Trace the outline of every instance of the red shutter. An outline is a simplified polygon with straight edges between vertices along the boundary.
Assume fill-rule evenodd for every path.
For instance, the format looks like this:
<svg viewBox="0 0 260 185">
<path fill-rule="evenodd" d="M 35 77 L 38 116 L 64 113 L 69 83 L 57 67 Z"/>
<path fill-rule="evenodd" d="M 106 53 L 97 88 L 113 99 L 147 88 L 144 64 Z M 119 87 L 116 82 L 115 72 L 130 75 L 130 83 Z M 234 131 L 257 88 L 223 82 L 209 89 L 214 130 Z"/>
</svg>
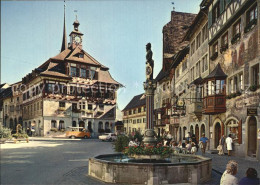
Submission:
<svg viewBox="0 0 260 185">
<path fill-rule="evenodd" d="M 238 143 L 241 144 L 242 144 L 242 121 L 241 119 L 238 123 Z"/>
</svg>

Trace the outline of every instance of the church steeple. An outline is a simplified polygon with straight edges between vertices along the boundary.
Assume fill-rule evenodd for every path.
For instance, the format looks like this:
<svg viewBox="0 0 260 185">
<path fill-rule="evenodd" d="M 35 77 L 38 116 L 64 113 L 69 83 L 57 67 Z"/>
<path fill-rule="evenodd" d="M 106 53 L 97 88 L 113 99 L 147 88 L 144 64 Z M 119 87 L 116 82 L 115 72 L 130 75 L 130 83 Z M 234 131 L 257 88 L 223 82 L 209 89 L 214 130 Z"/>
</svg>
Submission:
<svg viewBox="0 0 260 185">
<path fill-rule="evenodd" d="M 65 0 L 64 1 L 64 21 L 63 36 L 62 41 L 61 52 L 67 49 L 67 38 L 66 31 L 65 16 L 65 9 L 66 5 L 65 4 Z"/>
</svg>

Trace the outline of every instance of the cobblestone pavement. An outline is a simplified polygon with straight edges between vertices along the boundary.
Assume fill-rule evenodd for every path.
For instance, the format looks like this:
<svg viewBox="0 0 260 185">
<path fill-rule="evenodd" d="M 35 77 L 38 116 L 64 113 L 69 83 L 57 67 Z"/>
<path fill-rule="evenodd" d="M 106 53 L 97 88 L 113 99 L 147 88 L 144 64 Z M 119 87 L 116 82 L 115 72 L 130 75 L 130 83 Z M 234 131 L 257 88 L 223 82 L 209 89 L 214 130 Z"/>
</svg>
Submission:
<svg viewBox="0 0 260 185">
<path fill-rule="evenodd" d="M 260 162 L 253 160 L 246 159 L 241 157 L 231 156 L 223 155 L 225 156 L 220 156 L 217 154 L 210 154 L 206 152 L 205 156 L 211 158 L 212 160 L 212 166 L 213 170 L 216 170 L 219 174 L 224 172 L 227 164 L 229 160 L 235 160 L 238 164 L 238 169 L 237 178 L 240 179 L 245 176 L 246 171 L 249 167 L 254 168 L 257 170 L 258 174 L 260 174 Z M 197 154 L 201 154 L 200 152 Z"/>
</svg>

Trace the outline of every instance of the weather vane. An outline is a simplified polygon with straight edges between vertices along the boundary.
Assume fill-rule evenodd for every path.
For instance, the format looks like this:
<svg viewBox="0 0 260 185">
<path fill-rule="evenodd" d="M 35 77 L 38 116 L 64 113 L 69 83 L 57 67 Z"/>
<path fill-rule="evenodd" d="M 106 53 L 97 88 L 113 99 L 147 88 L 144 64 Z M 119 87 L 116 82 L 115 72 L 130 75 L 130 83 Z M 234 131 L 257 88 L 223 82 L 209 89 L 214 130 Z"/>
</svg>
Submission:
<svg viewBox="0 0 260 185">
<path fill-rule="evenodd" d="M 77 21 L 77 14 L 78 10 L 74 10 L 76 18 Z"/>
<path fill-rule="evenodd" d="M 173 5 L 173 12 L 175 10 L 174 3 L 175 2 L 170 3 Z"/>
</svg>

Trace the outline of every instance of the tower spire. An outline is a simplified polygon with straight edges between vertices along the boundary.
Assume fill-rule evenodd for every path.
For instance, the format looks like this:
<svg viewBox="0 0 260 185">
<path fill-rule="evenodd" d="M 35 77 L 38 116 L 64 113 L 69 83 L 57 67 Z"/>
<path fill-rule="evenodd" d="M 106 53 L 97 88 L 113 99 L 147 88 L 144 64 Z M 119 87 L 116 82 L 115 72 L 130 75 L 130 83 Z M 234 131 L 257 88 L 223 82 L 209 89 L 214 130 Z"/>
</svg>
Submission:
<svg viewBox="0 0 260 185">
<path fill-rule="evenodd" d="M 63 36 L 62 41 L 61 52 L 65 50 L 66 48 L 67 50 L 67 38 L 66 31 L 65 16 L 65 9 L 66 7 L 65 0 L 64 1 L 64 21 Z"/>
</svg>

